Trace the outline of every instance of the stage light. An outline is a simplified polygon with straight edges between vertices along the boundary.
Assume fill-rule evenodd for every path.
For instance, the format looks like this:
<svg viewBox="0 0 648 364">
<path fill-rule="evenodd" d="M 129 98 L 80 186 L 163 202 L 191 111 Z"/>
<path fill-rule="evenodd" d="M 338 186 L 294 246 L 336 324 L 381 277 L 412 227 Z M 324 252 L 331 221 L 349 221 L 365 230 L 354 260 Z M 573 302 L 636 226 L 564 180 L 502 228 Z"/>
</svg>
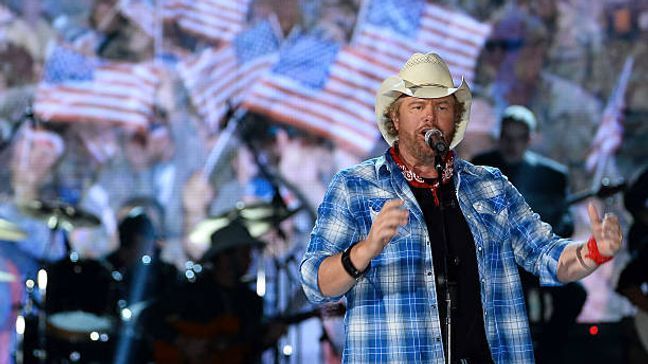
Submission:
<svg viewBox="0 0 648 364">
<path fill-rule="evenodd" d="M 265 271 L 262 267 L 262 265 L 260 265 L 260 270 L 259 268 L 257 272 L 256 287 L 256 292 L 259 297 L 264 297 L 266 293 L 266 276 Z M 261 264 L 263 263 L 258 263 Z"/>
<path fill-rule="evenodd" d="M 118 282 L 122 281 L 123 280 L 123 276 L 121 272 L 117 271 L 113 271 L 111 274 L 113 279 Z"/>
<path fill-rule="evenodd" d="M 293 353 L 293 347 L 290 345 L 284 345 L 282 351 L 285 356 L 291 356 Z"/>
<path fill-rule="evenodd" d="M 22 315 L 18 315 L 16 321 L 16 331 L 17 335 L 24 335 L 25 329 L 25 320 L 23 316 Z"/>
<path fill-rule="evenodd" d="M 121 316 L 124 321 L 127 321 L 131 319 L 132 317 L 132 312 L 129 308 L 125 308 L 121 310 Z"/>
<path fill-rule="evenodd" d="M 195 274 L 192 270 L 189 270 L 185 271 L 185 276 L 188 280 L 193 281 L 195 278 Z"/>
<path fill-rule="evenodd" d="M 589 328 L 589 333 L 591 336 L 595 336 L 598 335 L 599 331 L 599 329 L 597 325 L 591 325 Z"/>
<path fill-rule="evenodd" d="M 48 280 L 47 273 L 44 269 L 40 269 L 37 274 L 37 281 L 38 287 L 40 291 L 45 291 L 47 287 Z"/>
</svg>

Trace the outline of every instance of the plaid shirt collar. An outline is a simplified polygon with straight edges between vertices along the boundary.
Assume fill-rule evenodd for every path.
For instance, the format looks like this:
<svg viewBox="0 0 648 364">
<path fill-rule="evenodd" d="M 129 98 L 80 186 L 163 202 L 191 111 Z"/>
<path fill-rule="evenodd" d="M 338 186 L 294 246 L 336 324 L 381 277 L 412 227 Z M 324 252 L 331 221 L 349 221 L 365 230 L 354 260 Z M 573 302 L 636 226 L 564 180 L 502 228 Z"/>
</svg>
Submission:
<svg viewBox="0 0 648 364">
<path fill-rule="evenodd" d="M 380 178 L 384 178 L 388 180 L 394 172 L 397 177 L 399 174 L 402 176 L 401 170 L 400 169 L 391 156 L 388 149 L 384 152 L 384 157 L 380 160 L 374 165 L 376 173 Z M 468 174 L 472 176 L 478 176 L 473 167 L 469 165 L 456 154 L 455 153 L 454 164 L 454 176 L 456 176 L 464 173 Z M 457 179 L 455 177 L 455 184 Z M 405 179 L 402 180 L 406 183 Z"/>
</svg>

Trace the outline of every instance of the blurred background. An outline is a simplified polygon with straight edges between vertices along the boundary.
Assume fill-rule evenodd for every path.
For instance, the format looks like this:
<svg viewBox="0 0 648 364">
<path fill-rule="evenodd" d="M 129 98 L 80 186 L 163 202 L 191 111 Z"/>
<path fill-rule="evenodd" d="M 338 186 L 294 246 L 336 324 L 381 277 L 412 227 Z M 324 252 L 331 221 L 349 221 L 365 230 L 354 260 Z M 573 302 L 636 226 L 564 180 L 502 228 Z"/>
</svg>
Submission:
<svg viewBox="0 0 648 364">
<path fill-rule="evenodd" d="M 152 348 L 165 342 L 176 349 L 204 345 L 217 334 L 187 334 L 174 324 L 179 312 L 190 312 L 220 301 L 198 289 L 201 277 L 219 271 L 213 255 L 221 253 L 211 233 L 240 221 L 254 240 L 242 277 L 263 306 L 254 339 L 262 362 L 311 363 L 337 362 L 343 346 L 343 307 L 314 307 L 307 303 L 300 288 L 298 266 L 327 184 L 337 171 L 369 157 L 381 155 L 387 147 L 376 127 L 373 106 L 377 86 L 401 66 L 413 52 L 436 52 L 446 59 L 457 83 L 466 78 L 474 97 L 471 122 L 457 152 L 464 160 L 497 147 L 502 113 L 508 105 L 524 105 L 536 114 L 537 128 L 529 149 L 563 164 L 568 175 L 568 209 L 574 224 L 572 238 L 583 239 L 589 235 L 586 202 L 595 201 L 603 211 L 617 213 L 626 231 L 646 217 L 645 177 L 632 209 L 622 200 L 648 162 L 648 62 L 648 2 L 644 0 L 458 0 L 436 1 L 412 0 L 0 0 L 0 189 L 0 362 L 162 362 Z M 581 282 L 587 296 L 574 324 L 568 327 L 571 350 L 560 355 L 565 362 L 626 362 L 646 356 L 634 320 L 642 312 L 616 290 L 618 277 L 646 239 L 646 232 L 636 227 L 622 254 Z M 540 291 L 528 298 L 530 319 L 537 329 L 561 308 Z M 142 320 L 165 322 L 164 335 L 151 335 L 152 326 L 138 323 Z M 174 301 L 170 308 L 157 303 Z"/>
</svg>

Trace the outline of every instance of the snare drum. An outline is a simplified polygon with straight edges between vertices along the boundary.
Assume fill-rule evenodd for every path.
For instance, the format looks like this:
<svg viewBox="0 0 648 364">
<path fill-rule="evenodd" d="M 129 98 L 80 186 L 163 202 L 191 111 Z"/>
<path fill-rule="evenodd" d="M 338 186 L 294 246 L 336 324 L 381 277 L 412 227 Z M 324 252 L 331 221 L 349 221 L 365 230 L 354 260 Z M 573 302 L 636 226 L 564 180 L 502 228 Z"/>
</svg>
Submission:
<svg viewBox="0 0 648 364">
<path fill-rule="evenodd" d="M 26 327 L 22 349 L 26 362 L 38 362 L 44 358 L 45 362 L 54 364 L 79 362 L 84 363 L 111 363 L 116 340 L 114 336 L 117 320 L 116 311 L 116 283 L 113 279 L 108 263 L 92 260 L 81 260 L 74 262 L 66 259 L 46 266 L 47 276 L 47 288 L 46 295 L 37 299 L 45 310 L 36 310 L 26 317 Z"/>
<path fill-rule="evenodd" d="M 113 333 L 117 317 L 115 304 L 116 284 L 111 275 L 111 271 L 105 263 L 93 260 L 81 260 L 74 262 L 66 259 L 53 264 L 47 268 L 48 278 L 47 293 L 45 303 L 45 309 L 47 320 L 48 335 L 73 343 L 82 342 L 98 341 L 105 338 Z"/>
</svg>

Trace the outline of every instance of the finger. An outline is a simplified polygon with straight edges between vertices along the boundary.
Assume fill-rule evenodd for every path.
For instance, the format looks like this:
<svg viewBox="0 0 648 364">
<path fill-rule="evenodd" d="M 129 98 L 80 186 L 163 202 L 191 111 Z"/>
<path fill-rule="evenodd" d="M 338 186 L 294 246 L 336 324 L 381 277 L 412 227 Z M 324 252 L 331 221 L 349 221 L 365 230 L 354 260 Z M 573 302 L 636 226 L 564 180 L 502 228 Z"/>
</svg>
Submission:
<svg viewBox="0 0 648 364">
<path fill-rule="evenodd" d="M 596 207 L 595 207 L 593 202 L 588 203 L 588 213 L 589 217 L 592 227 L 597 226 L 601 224 L 601 221 L 600 216 Z"/>
<path fill-rule="evenodd" d="M 389 205 L 385 204 L 377 217 L 382 219 L 390 217 L 396 217 L 400 219 L 404 219 L 408 214 L 408 210 L 401 204 L 391 204 Z"/>
<path fill-rule="evenodd" d="M 619 238 L 622 236 L 621 229 L 617 216 L 613 214 L 606 214 L 603 220 L 602 228 L 606 235 L 615 238 Z"/>
<path fill-rule="evenodd" d="M 618 219 L 614 214 L 606 213 L 602 221 L 602 227 L 606 230 L 608 230 L 612 228 L 617 228 L 615 227 L 619 225 Z"/>
<path fill-rule="evenodd" d="M 390 238 L 397 234 L 399 228 L 399 224 L 385 224 L 376 231 L 380 236 L 385 237 L 385 236 Z"/>
<path fill-rule="evenodd" d="M 606 213 L 604 216 L 603 222 L 606 223 L 606 222 L 609 224 L 619 225 L 619 221 L 617 216 L 615 214 L 611 213 Z"/>
<path fill-rule="evenodd" d="M 381 220 L 384 224 L 392 226 L 404 225 L 407 224 L 408 218 L 409 213 L 406 211 L 400 211 L 396 210 L 398 211 L 393 211 L 390 213 L 384 215 Z"/>
<path fill-rule="evenodd" d="M 400 199 L 393 199 L 386 202 L 381 210 L 381 214 L 391 210 L 397 209 L 401 209 L 404 205 L 404 201 Z"/>
<path fill-rule="evenodd" d="M 401 224 L 402 218 L 400 215 L 388 215 L 383 217 L 383 219 L 381 219 L 381 225 L 386 226 L 397 226 Z"/>
<path fill-rule="evenodd" d="M 381 235 L 386 234 L 390 236 L 390 237 L 396 234 L 400 225 L 397 219 L 393 221 L 386 221 L 381 224 L 378 228 L 377 232 Z"/>
<path fill-rule="evenodd" d="M 407 225 L 409 218 L 408 220 L 409 216 L 409 211 L 405 211 L 405 215 L 404 213 L 402 220 L 401 221 L 401 225 Z"/>
</svg>

